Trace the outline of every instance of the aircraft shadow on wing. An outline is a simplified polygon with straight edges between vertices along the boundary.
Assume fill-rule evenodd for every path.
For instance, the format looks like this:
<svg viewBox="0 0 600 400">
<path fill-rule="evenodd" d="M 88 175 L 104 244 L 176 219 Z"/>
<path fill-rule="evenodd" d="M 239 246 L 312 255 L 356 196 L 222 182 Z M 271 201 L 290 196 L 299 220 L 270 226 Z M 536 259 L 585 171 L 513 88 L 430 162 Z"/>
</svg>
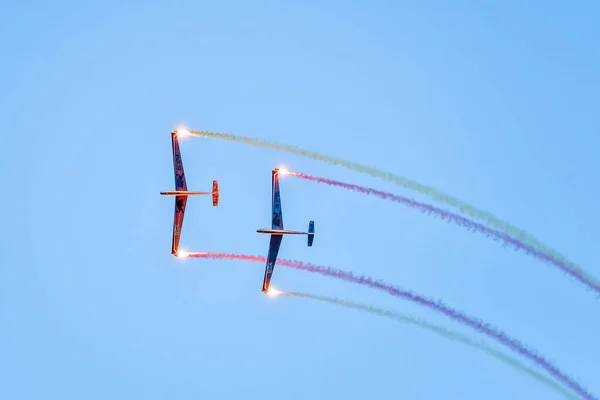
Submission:
<svg viewBox="0 0 600 400">
<path fill-rule="evenodd" d="M 265 293 L 268 291 L 275 264 L 279 251 L 283 235 L 308 235 L 307 244 L 311 248 L 314 238 L 314 221 L 309 221 L 308 232 L 285 230 L 283 224 L 281 197 L 279 183 L 279 176 L 280 172 L 278 168 L 272 171 L 272 225 L 271 229 L 258 229 L 256 233 L 263 234 L 267 234 L 271 235 L 265 271 L 262 289 Z"/>
<path fill-rule="evenodd" d="M 175 191 L 166 191 L 160 192 L 161 195 L 168 196 L 175 196 L 175 204 L 173 228 L 172 245 L 171 253 L 177 256 L 182 227 L 188 196 L 199 195 L 212 195 L 213 206 L 218 206 L 219 198 L 219 189 L 218 180 L 213 180 L 212 192 L 206 192 L 188 191 L 187 186 L 177 134 L 175 130 L 171 135 L 173 157 L 175 180 Z"/>
</svg>

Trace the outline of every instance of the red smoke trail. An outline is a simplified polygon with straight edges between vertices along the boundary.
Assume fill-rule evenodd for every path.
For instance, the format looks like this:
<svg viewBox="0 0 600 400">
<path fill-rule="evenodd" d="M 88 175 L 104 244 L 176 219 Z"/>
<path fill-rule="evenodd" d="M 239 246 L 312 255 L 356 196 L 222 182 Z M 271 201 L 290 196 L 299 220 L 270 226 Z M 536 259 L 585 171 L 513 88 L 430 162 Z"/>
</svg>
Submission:
<svg viewBox="0 0 600 400">
<path fill-rule="evenodd" d="M 584 399 L 597 399 L 578 383 L 542 357 L 534 350 L 530 350 L 517 340 L 510 337 L 505 333 L 482 321 L 455 310 L 439 301 L 435 301 L 403 289 L 394 287 L 379 280 L 375 281 L 365 276 L 356 276 L 350 272 L 343 271 L 330 267 L 325 267 L 293 260 L 278 259 L 276 264 L 282 266 L 319 274 L 336 278 L 381 290 L 394 296 L 402 298 L 442 313 L 447 316 L 473 328 L 478 331 L 489 336 L 518 353 L 528 358 L 544 369 L 556 378 L 579 394 Z M 198 258 L 225 259 L 232 259 L 266 263 L 266 257 L 236 254 L 220 253 L 189 253 L 188 257 Z"/>
<path fill-rule="evenodd" d="M 481 233 L 494 240 L 503 242 L 504 246 L 510 245 L 516 250 L 522 249 L 525 253 L 530 255 L 545 262 L 556 266 L 588 287 L 600 295 L 600 282 L 579 268 L 565 263 L 548 254 L 541 251 L 503 232 L 493 229 L 464 217 L 428 204 L 419 202 L 412 199 L 389 193 L 361 186 L 328 179 L 291 171 L 284 171 L 288 175 L 295 176 L 307 180 L 347 189 L 369 195 L 374 195 L 380 198 L 393 201 L 416 209 L 424 213 L 432 214 L 438 216 L 447 221 L 452 222 L 469 230 Z"/>
</svg>

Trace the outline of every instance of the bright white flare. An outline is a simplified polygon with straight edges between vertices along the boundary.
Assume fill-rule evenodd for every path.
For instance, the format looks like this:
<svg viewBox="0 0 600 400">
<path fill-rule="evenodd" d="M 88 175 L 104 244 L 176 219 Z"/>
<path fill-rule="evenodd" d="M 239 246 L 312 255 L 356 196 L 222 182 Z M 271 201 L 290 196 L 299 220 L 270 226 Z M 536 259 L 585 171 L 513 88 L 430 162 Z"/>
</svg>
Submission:
<svg viewBox="0 0 600 400">
<path fill-rule="evenodd" d="M 176 134 L 179 138 L 183 138 L 191 135 L 190 131 L 185 128 L 181 127 L 180 127 L 175 130 Z"/>
<path fill-rule="evenodd" d="M 180 258 L 185 258 L 189 257 L 190 253 L 184 250 L 178 250 L 176 256 Z"/>
<path fill-rule="evenodd" d="M 283 292 L 273 288 L 269 288 L 266 294 L 273 297 L 279 295 L 283 293 Z"/>
</svg>

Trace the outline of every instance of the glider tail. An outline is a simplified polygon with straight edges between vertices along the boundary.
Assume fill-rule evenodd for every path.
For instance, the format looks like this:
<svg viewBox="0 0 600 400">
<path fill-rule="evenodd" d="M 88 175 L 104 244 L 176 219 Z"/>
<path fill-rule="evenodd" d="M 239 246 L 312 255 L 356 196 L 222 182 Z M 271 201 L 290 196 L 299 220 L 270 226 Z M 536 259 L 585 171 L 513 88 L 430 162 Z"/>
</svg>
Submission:
<svg viewBox="0 0 600 400">
<path fill-rule="evenodd" d="M 214 179 L 213 183 L 212 198 L 213 202 L 213 206 L 218 206 L 219 200 L 219 188 L 218 181 Z"/>
<path fill-rule="evenodd" d="M 310 248 L 312 246 L 314 238 L 314 221 L 310 221 L 309 223 L 307 244 Z"/>
</svg>

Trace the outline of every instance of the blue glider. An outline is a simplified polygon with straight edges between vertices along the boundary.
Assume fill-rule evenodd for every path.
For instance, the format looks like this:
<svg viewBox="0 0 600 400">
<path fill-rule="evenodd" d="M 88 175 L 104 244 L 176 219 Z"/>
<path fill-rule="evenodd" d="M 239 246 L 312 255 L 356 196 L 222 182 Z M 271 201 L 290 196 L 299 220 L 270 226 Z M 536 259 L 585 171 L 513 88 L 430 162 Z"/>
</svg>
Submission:
<svg viewBox="0 0 600 400">
<path fill-rule="evenodd" d="M 284 230 L 283 224 L 280 189 L 279 186 L 279 169 L 272 170 L 272 229 L 258 229 L 256 233 L 265 234 L 270 234 L 271 236 L 262 290 L 264 293 L 268 292 L 269 287 L 273 271 L 280 247 L 283 235 L 308 235 L 307 243 L 308 247 L 312 246 L 314 238 L 314 221 L 309 222 L 308 232 L 304 232 Z"/>
</svg>

